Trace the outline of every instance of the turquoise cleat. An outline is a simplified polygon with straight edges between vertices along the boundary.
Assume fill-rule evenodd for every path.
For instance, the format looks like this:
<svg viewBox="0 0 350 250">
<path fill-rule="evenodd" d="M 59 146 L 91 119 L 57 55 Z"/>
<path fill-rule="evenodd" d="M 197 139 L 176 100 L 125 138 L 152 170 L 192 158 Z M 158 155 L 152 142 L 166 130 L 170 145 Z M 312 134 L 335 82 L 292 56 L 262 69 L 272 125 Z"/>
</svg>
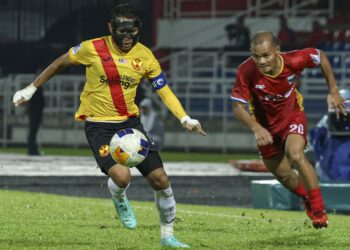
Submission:
<svg viewBox="0 0 350 250">
<path fill-rule="evenodd" d="M 135 229 L 137 225 L 136 217 L 135 216 L 132 208 L 129 203 L 127 198 L 126 197 L 122 200 L 118 200 L 118 199 L 113 197 L 112 199 L 122 224 L 123 224 L 123 226 L 129 229 Z"/>
<path fill-rule="evenodd" d="M 160 243 L 162 244 L 160 245 L 164 247 L 179 248 L 190 248 L 190 246 L 177 240 L 174 236 L 169 236 L 171 237 L 164 238 L 162 239 Z"/>
</svg>

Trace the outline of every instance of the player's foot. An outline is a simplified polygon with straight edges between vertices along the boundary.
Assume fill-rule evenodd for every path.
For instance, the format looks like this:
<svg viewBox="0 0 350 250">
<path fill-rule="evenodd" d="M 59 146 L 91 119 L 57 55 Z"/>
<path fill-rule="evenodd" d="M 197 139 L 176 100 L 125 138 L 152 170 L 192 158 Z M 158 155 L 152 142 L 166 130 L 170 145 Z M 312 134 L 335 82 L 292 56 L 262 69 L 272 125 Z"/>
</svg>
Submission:
<svg viewBox="0 0 350 250">
<path fill-rule="evenodd" d="M 190 248 L 190 246 L 177 240 L 174 236 L 170 236 L 170 237 L 163 238 L 160 243 L 162 244 L 160 245 L 164 247 L 179 248 Z"/>
<path fill-rule="evenodd" d="M 327 215 L 325 211 L 322 211 L 318 212 L 314 212 L 312 221 L 313 227 L 317 229 L 324 228 L 328 226 L 328 219 Z"/>
<path fill-rule="evenodd" d="M 313 220 L 313 216 L 314 217 L 310 202 L 308 197 L 307 196 L 302 198 L 303 202 L 303 206 L 306 213 L 308 217 L 312 220 Z"/>
<path fill-rule="evenodd" d="M 112 199 L 118 214 L 121 222 L 122 222 L 123 226 L 129 229 L 135 229 L 137 225 L 136 217 L 135 216 L 132 208 L 129 203 L 127 198 L 125 197 L 124 196 L 123 200 L 119 200 L 113 197 Z"/>
</svg>

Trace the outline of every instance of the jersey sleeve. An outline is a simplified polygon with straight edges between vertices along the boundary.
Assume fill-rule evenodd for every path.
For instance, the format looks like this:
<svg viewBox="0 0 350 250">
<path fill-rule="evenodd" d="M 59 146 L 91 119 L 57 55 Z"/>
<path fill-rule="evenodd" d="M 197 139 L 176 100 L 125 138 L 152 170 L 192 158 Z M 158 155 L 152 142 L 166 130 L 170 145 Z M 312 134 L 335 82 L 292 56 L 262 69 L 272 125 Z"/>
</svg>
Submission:
<svg viewBox="0 0 350 250">
<path fill-rule="evenodd" d="M 249 88 L 249 83 L 245 74 L 244 75 L 244 71 L 242 69 L 238 68 L 236 75 L 235 85 L 233 87 L 231 96 L 231 100 L 234 101 L 240 102 L 245 104 L 249 104 L 248 103 L 251 97 L 251 92 Z"/>
<path fill-rule="evenodd" d="M 90 41 L 85 41 L 69 49 L 69 58 L 72 63 L 77 64 L 90 65 L 92 61 L 92 52 L 93 50 L 92 45 Z"/>
<path fill-rule="evenodd" d="M 311 48 L 307 48 L 302 50 L 297 51 L 294 57 L 292 58 L 293 62 L 294 65 L 296 69 L 301 71 L 302 70 L 305 68 L 314 68 L 319 66 L 320 64 L 321 59 L 320 58 L 320 51 L 317 49 Z"/>
<path fill-rule="evenodd" d="M 157 59 L 154 57 L 153 53 L 150 53 L 150 63 L 146 73 L 146 77 L 151 83 L 154 90 L 159 90 L 165 86 L 168 84 L 165 74 L 163 73 L 159 63 Z"/>
</svg>

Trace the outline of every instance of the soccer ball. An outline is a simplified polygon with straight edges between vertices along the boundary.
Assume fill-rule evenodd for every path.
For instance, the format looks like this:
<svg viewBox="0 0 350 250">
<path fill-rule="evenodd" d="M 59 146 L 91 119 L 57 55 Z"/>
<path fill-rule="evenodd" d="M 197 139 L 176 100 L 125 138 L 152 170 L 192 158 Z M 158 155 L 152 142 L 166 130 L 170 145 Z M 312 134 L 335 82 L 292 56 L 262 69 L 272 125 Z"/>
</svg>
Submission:
<svg viewBox="0 0 350 250">
<path fill-rule="evenodd" d="M 148 153 L 149 149 L 149 144 L 147 139 L 143 133 L 136 129 L 131 128 L 127 128 L 118 131 L 111 139 L 110 144 L 110 153 L 113 159 L 118 163 L 125 166 L 129 167 L 133 167 L 141 163 L 146 157 Z"/>
</svg>

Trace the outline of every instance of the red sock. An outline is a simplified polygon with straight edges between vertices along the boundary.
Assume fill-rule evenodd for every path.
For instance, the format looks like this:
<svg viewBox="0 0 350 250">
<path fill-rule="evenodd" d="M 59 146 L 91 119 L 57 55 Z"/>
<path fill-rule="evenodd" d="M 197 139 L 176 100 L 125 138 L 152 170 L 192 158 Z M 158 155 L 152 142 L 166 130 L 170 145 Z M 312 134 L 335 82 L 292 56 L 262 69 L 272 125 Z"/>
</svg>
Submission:
<svg viewBox="0 0 350 250">
<path fill-rule="evenodd" d="M 297 195 L 303 198 L 307 196 L 307 192 L 304 188 L 300 179 L 298 179 L 298 184 L 297 186 L 292 192 Z"/>
<path fill-rule="evenodd" d="M 324 203 L 322 196 L 322 194 L 320 188 L 316 188 L 308 191 L 309 200 L 311 205 L 312 210 L 315 212 L 320 212 L 325 210 Z"/>
</svg>

